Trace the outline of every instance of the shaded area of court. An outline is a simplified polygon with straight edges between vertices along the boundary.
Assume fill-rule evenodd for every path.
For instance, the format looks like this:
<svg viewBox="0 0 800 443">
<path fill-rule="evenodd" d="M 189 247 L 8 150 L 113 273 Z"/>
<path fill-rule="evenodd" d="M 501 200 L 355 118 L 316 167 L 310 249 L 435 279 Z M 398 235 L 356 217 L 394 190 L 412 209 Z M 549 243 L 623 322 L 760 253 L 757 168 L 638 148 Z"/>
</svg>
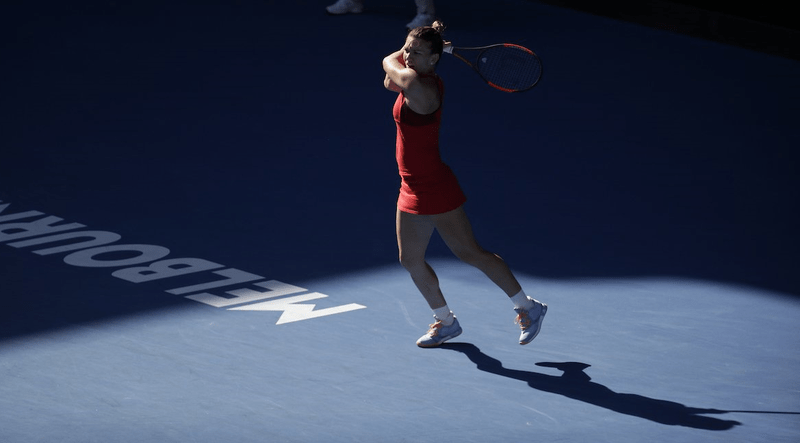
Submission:
<svg viewBox="0 0 800 443">
<path fill-rule="evenodd" d="M 800 307 L 797 131 L 800 64 L 792 58 L 548 3 L 506 0 L 489 9 L 477 1 L 437 1 L 449 38 L 465 47 L 505 41 L 531 46 L 546 63 L 542 85 L 520 96 L 492 91 L 461 63 L 445 57 L 439 69 L 447 85 L 442 142 L 444 154 L 468 195 L 467 208 L 480 241 L 508 261 L 528 292 L 551 306 L 540 338 L 520 348 L 510 303 L 480 274 L 453 261 L 439 239 L 431 245 L 432 262 L 465 333 L 442 349 L 420 350 L 413 343 L 430 322 L 430 313 L 396 260 L 393 224 L 398 181 L 393 156 L 392 94 L 382 89 L 380 59 L 403 42 L 405 24 L 413 15 L 413 2 L 373 1 L 362 16 L 325 17 L 322 1 L 272 2 L 239 0 L 192 2 L 83 2 L 79 5 L 15 3 L 1 18 L 4 29 L 0 144 L 0 270 L 0 441 L 173 441 L 473 441 L 534 439 L 564 441 L 795 441 L 800 434 L 797 317 Z M 169 249 L 167 256 L 136 265 L 100 266 L 137 255 L 132 250 L 80 255 L 80 249 L 42 254 L 69 241 L 36 243 L 20 224 L 48 217 L 85 226 L 79 228 L 119 235 L 115 245 L 148 245 L 148 252 Z M 193 258 L 220 266 L 207 271 L 141 282 L 125 280 L 118 271 L 158 260 Z M 236 302 L 235 290 L 265 291 L 265 281 L 278 281 L 290 287 L 279 297 Z M 293 297 L 328 314 L 294 322 L 281 301 Z M 198 290 L 227 269 L 255 276 L 251 281 Z M 233 301 L 216 307 L 187 297 L 204 292 Z M 353 305 L 366 307 L 335 314 L 334 308 Z"/>
</svg>

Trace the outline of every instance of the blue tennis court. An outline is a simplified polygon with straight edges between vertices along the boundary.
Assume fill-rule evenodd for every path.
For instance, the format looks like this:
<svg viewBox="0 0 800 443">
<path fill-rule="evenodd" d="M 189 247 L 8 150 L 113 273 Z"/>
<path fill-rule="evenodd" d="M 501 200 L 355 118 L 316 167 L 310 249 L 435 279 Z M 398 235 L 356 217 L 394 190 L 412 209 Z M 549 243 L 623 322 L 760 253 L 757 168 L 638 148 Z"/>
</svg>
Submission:
<svg viewBox="0 0 800 443">
<path fill-rule="evenodd" d="M 639 22 L 563 6 L 565 2 L 445 0 L 435 2 L 449 40 L 464 47 L 509 42 L 533 48 L 545 63 L 542 84 L 520 95 L 492 90 L 463 63 L 445 56 L 438 69 L 447 86 L 441 139 L 443 155 L 469 197 L 465 207 L 480 243 L 505 258 L 527 293 L 550 306 L 540 336 L 521 347 L 512 303 L 482 273 L 457 261 L 436 235 L 429 250 L 430 262 L 465 333 L 437 349 L 421 349 L 414 344 L 432 322 L 431 311 L 398 261 L 394 222 L 398 185 L 391 107 L 396 96 L 383 88 L 382 58 L 401 46 L 415 7 L 411 1 L 368 0 L 363 15 L 326 16 L 326 1 L 203 0 L 91 2 L 13 2 L 3 7 L 0 86 L 0 442 L 477 442 L 512 441 L 591 442 L 797 442 L 800 438 L 800 215 L 799 60 L 765 41 L 757 51 L 753 33 L 750 46 L 678 32 L 682 19 L 658 9 L 633 11 Z M 742 38 L 720 14 L 714 32 Z M 795 39 L 796 30 L 769 28 Z"/>
</svg>

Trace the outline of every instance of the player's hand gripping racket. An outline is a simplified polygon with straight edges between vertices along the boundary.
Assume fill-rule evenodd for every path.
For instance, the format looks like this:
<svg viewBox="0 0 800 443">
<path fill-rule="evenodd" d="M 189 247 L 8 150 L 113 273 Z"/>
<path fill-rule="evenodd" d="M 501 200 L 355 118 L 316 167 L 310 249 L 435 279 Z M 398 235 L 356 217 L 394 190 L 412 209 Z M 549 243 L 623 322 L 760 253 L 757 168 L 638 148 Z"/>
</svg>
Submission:
<svg viewBox="0 0 800 443">
<path fill-rule="evenodd" d="M 453 47 L 448 41 L 443 50 L 453 55 L 474 69 L 484 81 L 492 87 L 507 92 L 520 92 L 528 90 L 536 86 L 542 76 L 542 63 L 538 56 L 532 51 L 522 46 L 508 43 L 479 47 Z"/>
</svg>

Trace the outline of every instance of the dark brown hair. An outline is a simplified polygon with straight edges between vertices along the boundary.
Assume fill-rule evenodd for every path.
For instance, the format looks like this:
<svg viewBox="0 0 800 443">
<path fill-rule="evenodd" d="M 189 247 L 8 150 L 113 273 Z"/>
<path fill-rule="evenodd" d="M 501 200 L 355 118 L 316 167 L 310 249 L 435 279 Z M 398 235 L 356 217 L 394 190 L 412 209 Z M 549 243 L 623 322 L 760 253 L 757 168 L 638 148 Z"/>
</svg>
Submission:
<svg viewBox="0 0 800 443">
<path fill-rule="evenodd" d="M 436 21 L 430 26 L 426 26 L 414 28 L 409 32 L 408 36 L 428 42 L 431 48 L 431 53 L 442 55 L 444 43 L 442 36 L 445 27 L 441 21 Z"/>
</svg>

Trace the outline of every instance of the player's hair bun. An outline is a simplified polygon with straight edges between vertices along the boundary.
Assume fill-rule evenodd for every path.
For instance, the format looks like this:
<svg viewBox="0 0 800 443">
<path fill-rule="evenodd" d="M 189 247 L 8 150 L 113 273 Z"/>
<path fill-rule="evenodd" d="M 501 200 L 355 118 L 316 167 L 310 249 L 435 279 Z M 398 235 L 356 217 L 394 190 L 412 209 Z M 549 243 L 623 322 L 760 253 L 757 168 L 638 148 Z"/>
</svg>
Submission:
<svg viewBox="0 0 800 443">
<path fill-rule="evenodd" d="M 444 32 L 445 28 L 444 24 L 441 21 L 437 20 L 430 26 L 439 33 L 441 34 Z"/>
</svg>

